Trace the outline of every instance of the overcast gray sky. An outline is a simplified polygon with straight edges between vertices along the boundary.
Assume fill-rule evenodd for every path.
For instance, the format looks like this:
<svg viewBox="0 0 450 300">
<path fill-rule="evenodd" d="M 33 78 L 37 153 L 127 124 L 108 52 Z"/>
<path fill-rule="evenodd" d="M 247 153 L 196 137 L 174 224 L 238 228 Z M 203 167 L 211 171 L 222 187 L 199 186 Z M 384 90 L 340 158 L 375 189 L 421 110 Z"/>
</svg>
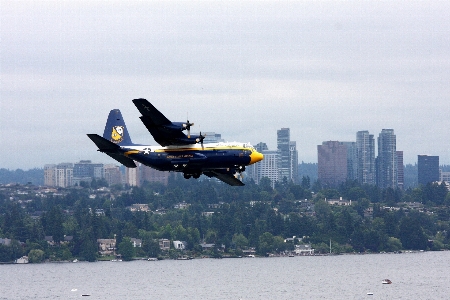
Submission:
<svg viewBox="0 0 450 300">
<path fill-rule="evenodd" d="M 265 141 L 272 150 L 276 149 L 276 130 L 285 127 L 291 128 L 291 139 L 297 142 L 299 161 L 317 162 L 317 145 L 328 140 L 355 141 L 357 130 L 369 130 L 376 138 L 383 128 L 393 128 L 397 137 L 397 150 L 404 150 L 404 163 L 416 163 L 418 154 L 439 155 L 441 164 L 450 164 L 450 1 L 330 1 L 270 2 L 222 1 L 203 2 L 137 1 L 2 1 L 0 5 L 0 73 L 0 136 L 1 144 L 0 167 L 8 169 L 42 167 L 45 163 L 76 162 L 82 159 L 114 163 L 111 158 L 96 152 L 96 146 L 87 138 L 86 133 L 102 133 L 110 109 L 120 108 L 134 142 L 154 144 L 153 140 L 139 119 L 140 114 L 130 100 L 141 97 L 148 99 L 172 121 L 184 121 L 188 115 L 191 122 L 195 122 L 195 131 L 216 131 L 226 140 L 256 143 Z"/>
</svg>

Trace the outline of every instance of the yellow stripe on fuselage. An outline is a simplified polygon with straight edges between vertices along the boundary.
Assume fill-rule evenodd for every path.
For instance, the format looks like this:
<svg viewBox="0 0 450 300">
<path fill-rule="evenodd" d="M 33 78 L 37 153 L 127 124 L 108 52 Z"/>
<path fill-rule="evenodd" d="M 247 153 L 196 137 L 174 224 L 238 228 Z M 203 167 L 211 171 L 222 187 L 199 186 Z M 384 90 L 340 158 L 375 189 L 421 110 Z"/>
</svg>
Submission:
<svg viewBox="0 0 450 300">
<path fill-rule="evenodd" d="M 130 155 L 135 154 L 139 154 L 140 151 L 138 150 L 130 150 L 126 152 L 123 154 L 127 157 Z"/>
<path fill-rule="evenodd" d="M 196 148 L 170 148 L 158 149 L 153 152 L 175 152 L 194 151 L 205 151 L 224 150 L 244 150 L 253 151 L 251 150 L 253 149 L 240 146 L 222 146 L 218 147 L 214 147 Z"/>
</svg>

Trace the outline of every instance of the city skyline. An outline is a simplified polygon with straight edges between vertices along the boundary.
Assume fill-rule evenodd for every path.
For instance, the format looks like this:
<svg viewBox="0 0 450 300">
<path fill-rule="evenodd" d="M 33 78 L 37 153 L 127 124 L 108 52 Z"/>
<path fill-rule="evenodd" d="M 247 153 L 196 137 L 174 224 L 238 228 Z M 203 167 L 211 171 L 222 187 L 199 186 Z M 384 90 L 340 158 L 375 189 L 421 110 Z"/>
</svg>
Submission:
<svg viewBox="0 0 450 300">
<path fill-rule="evenodd" d="M 450 35 L 450 3 L 441 1 L 374 2 L 341 2 L 319 1 L 284 2 L 154 2 L 130 1 L 113 3 L 105 2 L 59 2 L 39 1 L 4 1 L 1 6 L 0 105 L 0 136 L 4 150 L 0 159 L 0 167 L 10 169 L 40 167 L 47 163 L 88 159 L 107 163 L 107 157 L 88 153 L 96 150 L 85 134 L 102 132 L 109 110 L 121 109 L 133 140 L 138 143 L 153 144 L 153 140 L 139 119 L 139 112 L 130 105 L 132 99 L 143 97 L 165 112 L 170 120 L 195 122 L 194 131 L 221 132 L 223 140 L 256 143 L 263 141 L 273 150 L 277 147 L 276 129 L 289 127 L 298 152 L 299 161 L 317 162 L 316 146 L 327 140 L 349 141 L 354 139 L 354 133 L 363 129 L 376 134 L 384 128 L 394 128 L 397 136 L 397 148 L 403 150 L 405 164 L 415 163 L 419 154 L 438 155 L 442 164 L 450 164 L 450 106 L 447 102 L 450 98 L 450 45 L 447 40 Z"/>
</svg>

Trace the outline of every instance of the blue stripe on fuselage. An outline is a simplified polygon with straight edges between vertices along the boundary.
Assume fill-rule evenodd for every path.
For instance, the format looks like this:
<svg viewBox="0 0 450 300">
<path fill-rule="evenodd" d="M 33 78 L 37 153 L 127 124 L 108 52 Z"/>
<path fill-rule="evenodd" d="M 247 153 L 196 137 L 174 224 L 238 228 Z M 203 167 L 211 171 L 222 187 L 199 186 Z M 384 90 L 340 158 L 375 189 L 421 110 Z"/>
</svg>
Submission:
<svg viewBox="0 0 450 300">
<path fill-rule="evenodd" d="M 203 170 L 207 169 L 230 168 L 237 166 L 247 166 L 250 162 L 250 150 L 242 149 L 211 149 L 199 150 L 201 149 L 179 151 L 167 149 L 163 151 L 157 152 L 150 152 L 146 154 L 142 151 L 137 154 L 131 154 L 130 158 L 150 167 L 163 171 L 178 171 L 181 165 L 183 165 L 184 169 L 199 169 Z"/>
</svg>

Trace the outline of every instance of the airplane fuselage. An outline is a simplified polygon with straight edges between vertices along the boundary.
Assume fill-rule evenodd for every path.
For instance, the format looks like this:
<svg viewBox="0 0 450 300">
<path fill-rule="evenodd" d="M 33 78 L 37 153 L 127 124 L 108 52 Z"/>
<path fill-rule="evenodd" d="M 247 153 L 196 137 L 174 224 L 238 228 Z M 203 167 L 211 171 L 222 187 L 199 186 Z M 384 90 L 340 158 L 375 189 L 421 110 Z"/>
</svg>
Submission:
<svg viewBox="0 0 450 300">
<path fill-rule="evenodd" d="M 229 169 L 229 172 L 234 174 L 237 171 L 244 171 L 246 166 L 260 160 L 260 155 L 250 144 L 234 142 L 236 143 L 212 143 L 201 145 L 197 144 L 178 146 L 169 146 L 165 147 L 155 146 L 123 146 L 124 155 L 147 166 L 154 168 L 161 171 L 174 171 L 183 172 L 185 175 L 197 177 L 203 172 L 209 169 Z"/>
</svg>

